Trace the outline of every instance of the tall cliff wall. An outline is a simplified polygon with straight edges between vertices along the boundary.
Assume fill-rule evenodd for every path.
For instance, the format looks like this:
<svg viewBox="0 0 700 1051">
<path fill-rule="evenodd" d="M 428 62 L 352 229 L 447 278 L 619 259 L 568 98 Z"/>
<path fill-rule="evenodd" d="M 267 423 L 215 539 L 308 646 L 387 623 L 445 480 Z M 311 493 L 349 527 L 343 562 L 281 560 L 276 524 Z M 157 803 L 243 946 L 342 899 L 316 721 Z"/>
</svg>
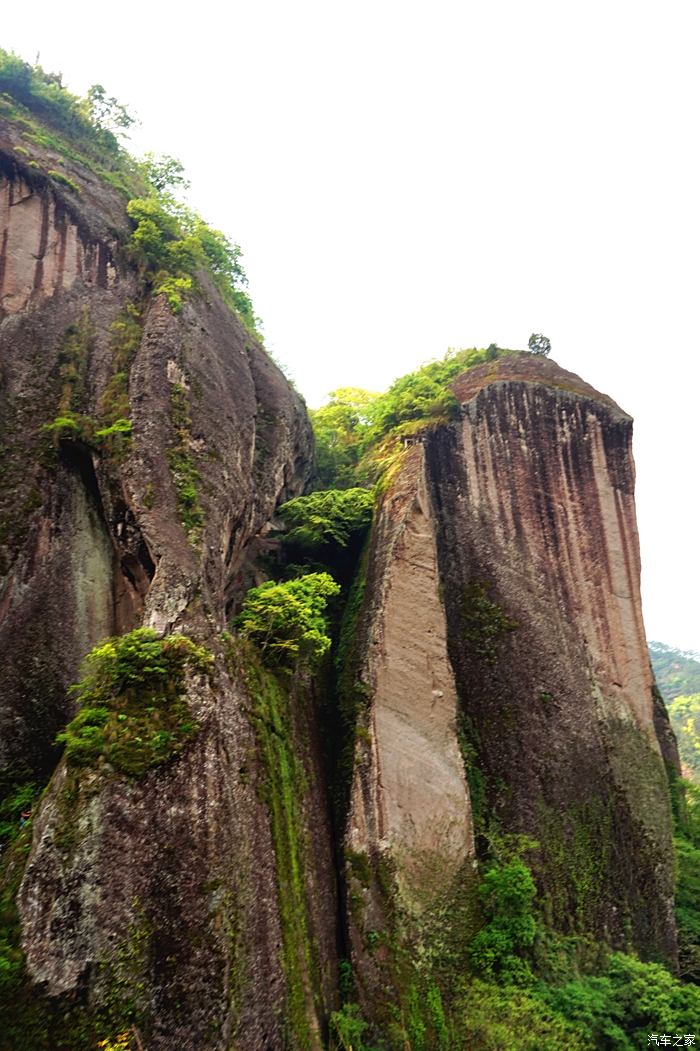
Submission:
<svg viewBox="0 0 700 1051">
<path fill-rule="evenodd" d="M 433 957 L 424 974 L 452 969 L 459 957 L 445 955 L 439 939 L 470 936 L 470 916 L 455 905 L 473 895 L 469 858 L 484 857 L 496 835 L 522 833 L 539 844 L 529 857 L 549 921 L 557 930 L 581 934 L 673 963 L 676 955 L 670 808 L 664 759 L 677 769 L 667 723 L 656 712 L 641 611 L 630 418 L 612 402 L 549 360 L 521 354 L 478 367 L 458 378 L 453 387 L 461 405 L 460 422 L 429 429 L 407 449 L 380 502 L 370 550 L 366 600 L 356 634 L 356 669 L 369 700 L 360 709 L 351 800 L 347 824 L 350 941 L 361 997 L 371 1015 L 388 996 L 408 1010 L 408 984 L 397 959 L 400 944 L 416 960 Z M 421 851 L 437 850 L 431 866 L 418 867 Z M 431 916 L 441 895 L 443 909 L 438 931 Z"/>
<path fill-rule="evenodd" d="M 284 906 L 276 787 L 261 757 L 264 704 L 220 637 L 239 598 L 256 574 L 255 555 L 278 503 L 302 491 L 312 466 L 312 434 L 302 403 L 270 359 L 222 301 L 206 274 L 176 317 L 163 296 L 149 299 L 123 248 L 130 232 L 123 196 L 79 162 L 59 159 L 72 188 L 46 175 L 59 161 L 54 151 L 21 138 L 21 126 L 0 122 L 0 416 L 3 478 L 0 541 L 0 650 L 14 656 L 0 667 L 0 778 L 4 785 L 47 780 L 57 760 L 55 735 L 75 713 L 68 686 L 78 679 L 81 660 L 99 639 L 144 625 L 193 637 L 216 656 L 213 676 L 189 676 L 187 704 L 200 729 L 182 757 L 133 778 L 102 765 L 71 776 L 61 762 L 34 821 L 32 845 L 18 899 L 27 980 L 4 1015 L 0 1047 L 12 1046 L 27 1018 L 39 1017 L 31 1048 L 91 1046 L 117 1025 L 116 1015 L 140 1020 L 149 1048 L 281 1047 L 289 1037 L 291 1004 L 296 996 L 294 1030 L 308 1047 L 319 1046 L 319 1026 L 335 999 L 335 879 L 316 731 L 308 721 L 289 726 L 304 762 L 294 758 L 295 792 L 303 809 L 293 861 L 299 884 L 294 922 L 306 932 L 294 974 L 285 954 Z M 104 443 L 52 422 L 70 409 L 97 430 L 115 381 L 127 390 L 131 440 Z M 306 867 L 307 821 L 318 839 Z M 12 1013 L 27 1001 L 19 1023 Z"/>
<path fill-rule="evenodd" d="M 11 980 L 0 975 L 0 1051 L 83 1051 L 126 1027 L 147 1051 L 319 1050 L 329 1042 L 329 1016 L 349 987 L 390 1048 L 449 1051 L 450 998 L 470 967 L 469 948 L 480 923 L 479 866 L 503 840 L 526 836 L 543 916 L 550 928 L 675 963 L 668 771 L 678 769 L 676 747 L 649 671 L 641 612 L 630 418 L 610 400 L 546 359 L 514 354 L 470 370 L 453 383 L 461 412 L 409 439 L 384 479 L 337 651 L 340 673 L 273 675 L 251 645 L 227 633 L 245 589 L 263 579 L 270 529 L 280 503 L 303 492 L 313 474 L 313 441 L 304 405 L 203 272 L 176 314 L 163 294 L 156 297 L 129 249 L 131 233 L 118 173 L 101 171 L 20 122 L 0 119 L 0 648 L 13 659 L 0 662 L 0 802 L 19 787 L 48 785 L 31 821 L 0 856 L 0 948 L 13 966 Z M 129 772 L 101 757 L 70 765 L 54 741 L 73 716 L 80 663 L 97 641 L 141 627 L 189 636 L 212 656 L 186 673 L 182 741 L 163 760 Z"/>
<path fill-rule="evenodd" d="M 541 842 L 541 878 L 558 923 L 579 925 L 650 955 L 675 958 L 670 812 L 666 776 L 654 723 L 654 700 L 641 611 L 639 550 L 634 503 L 634 467 L 631 448 L 632 421 L 609 400 L 547 360 L 523 357 L 476 369 L 454 386 L 464 409 L 461 428 L 435 435 L 428 448 L 434 497 L 440 508 L 439 540 L 449 621 L 453 626 L 450 651 L 485 782 L 487 804 L 503 826 L 530 833 Z M 504 610 L 514 629 L 493 633 L 491 602 Z M 490 632 L 493 646 L 473 645 L 474 636 Z"/>
</svg>

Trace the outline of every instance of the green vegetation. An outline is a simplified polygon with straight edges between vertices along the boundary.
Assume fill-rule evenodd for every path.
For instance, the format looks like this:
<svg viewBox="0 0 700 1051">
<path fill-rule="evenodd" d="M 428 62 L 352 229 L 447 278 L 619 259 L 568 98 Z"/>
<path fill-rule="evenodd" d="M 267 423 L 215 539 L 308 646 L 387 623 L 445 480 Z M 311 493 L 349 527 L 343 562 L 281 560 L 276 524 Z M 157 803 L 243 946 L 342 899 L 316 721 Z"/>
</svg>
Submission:
<svg viewBox="0 0 700 1051">
<path fill-rule="evenodd" d="M 241 636 L 248 639 L 256 645 L 266 663 L 272 667 L 291 670 L 303 665 L 316 666 L 331 645 L 325 613 L 328 601 L 340 592 L 340 587 L 328 573 L 308 573 L 296 579 L 280 583 L 269 581 L 249 590 L 235 623 Z"/>
<path fill-rule="evenodd" d="M 523 984 L 532 977 L 531 968 L 521 955 L 521 951 L 532 947 L 535 938 L 536 924 L 533 905 L 536 893 L 536 888 L 531 872 L 520 858 L 514 857 L 503 864 L 491 863 L 484 871 L 479 889 L 486 922 L 471 942 L 470 955 L 475 969 L 489 979 L 498 979 L 502 982 Z"/>
<path fill-rule="evenodd" d="M 676 830 L 674 840 L 677 876 L 675 902 L 679 949 L 679 969 L 681 977 L 700 986 L 700 787 L 693 783 L 680 783 L 684 791 L 686 807 L 676 818 Z"/>
<path fill-rule="evenodd" d="M 229 666 L 233 674 L 243 676 L 252 702 L 249 714 L 255 732 L 262 769 L 261 794 L 269 809 L 274 849 L 282 939 L 281 960 L 287 984 L 287 993 L 285 1045 L 305 1051 L 313 1046 L 307 1008 L 313 1003 L 320 983 L 319 967 L 311 932 L 304 859 L 311 847 L 303 828 L 304 801 L 308 790 L 307 775 L 299 756 L 307 745 L 301 743 L 295 708 L 301 703 L 290 679 L 280 680 L 275 673 L 263 666 L 259 653 L 246 641 L 224 636 Z"/>
<path fill-rule="evenodd" d="M 21 814 L 30 812 L 39 793 L 38 786 L 33 782 L 23 782 L 12 785 L 0 801 L 0 850 L 6 844 L 15 840 L 24 823 Z"/>
<path fill-rule="evenodd" d="M 40 66 L 31 66 L 16 55 L 0 49 L 0 93 L 4 93 L 17 103 L 84 149 L 99 156 L 118 157 L 122 153 L 118 138 L 133 123 L 133 119 L 115 99 L 108 97 L 100 85 L 93 86 L 84 99 L 77 98 L 63 87 L 60 75 L 45 72 Z"/>
<path fill-rule="evenodd" d="M 110 639 L 95 647 L 86 658 L 81 681 L 72 688 L 79 705 L 78 713 L 56 740 L 64 746 L 69 769 L 94 766 L 103 760 L 119 773 L 138 777 L 154 766 L 167 761 L 181 752 L 198 728 L 190 714 L 185 695 L 185 674 L 188 669 L 209 672 L 213 657 L 185 636 L 175 635 L 160 639 L 152 629 L 140 628 L 128 634 Z"/>
<path fill-rule="evenodd" d="M 696 784 L 700 784 L 700 692 L 688 696 L 678 695 L 668 704 L 668 712 L 672 727 L 676 735 L 681 760 L 688 774 Z"/>
<path fill-rule="evenodd" d="M 80 188 L 75 182 L 63 173 L 53 169 L 49 169 L 47 173 L 53 181 L 67 188 L 76 194 L 80 195 Z"/>
<path fill-rule="evenodd" d="M 657 642 L 649 642 L 649 651 L 654 673 L 658 687 L 667 704 L 680 695 L 686 696 L 700 693 L 700 656 Z"/>
<path fill-rule="evenodd" d="M 450 349 L 443 358 L 428 363 L 395 381 L 384 394 L 376 394 L 356 388 L 342 388 L 332 392 L 329 403 L 311 413 L 316 441 L 318 466 L 321 482 L 325 487 L 345 488 L 374 481 L 383 476 L 396 462 L 402 447 L 401 440 L 420 435 L 425 430 L 456 418 L 459 412 L 458 402 L 450 390 L 450 382 L 468 369 L 515 352 L 492 345 L 485 349 Z"/>
<path fill-rule="evenodd" d="M 700 988 L 679 981 L 658 963 L 648 963 L 577 936 L 563 937 L 549 929 L 538 906 L 532 874 L 520 854 L 537 848 L 537 844 L 522 837 L 491 837 L 491 859 L 486 863 L 474 896 L 481 917 L 475 930 L 461 922 L 469 957 L 432 954 L 428 942 L 412 948 L 408 972 L 406 951 L 395 933 L 388 935 L 389 951 L 395 968 L 393 1002 L 373 1005 L 373 1017 L 385 1019 L 378 1025 L 363 1018 L 358 1006 L 350 1001 L 331 1020 L 337 1047 L 367 1048 L 368 1036 L 374 1045 L 394 1051 L 426 1051 L 443 1048 L 453 1051 L 481 1051 L 570 1048 L 574 1051 L 630 1051 L 647 1045 L 648 1033 L 693 1033 L 700 1015 Z M 454 910 L 437 912 L 442 937 L 455 922 Z M 400 908 L 395 889 L 387 891 L 394 914 Z M 426 960 L 433 978 L 425 977 Z"/>
<path fill-rule="evenodd" d="M 241 249 L 219 231 L 207 225 L 198 214 L 177 200 L 173 192 L 187 185 L 180 162 L 168 157 L 158 160 L 149 155 L 141 169 L 149 184 L 150 192 L 147 196 L 131 199 L 127 206 L 127 212 L 134 225 L 130 243 L 132 257 L 139 267 L 147 289 L 154 295 L 164 294 L 173 313 L 180 313 L 185 297 L 196 288 L 196 274 L 198 270 L 208 270 L 224 300 L 238 316 L 251 334 L 258 336 L 259 319 L 255 317 L 251 300 L 246 290 L 247 278 L 241 263 Z"/>
<path fill-rule="evenodd" d="M 278 509 L 278 513 L 285 521 L 287 528 L 283 538 L 285 542 L 303 548 L 319 548 L 331 543 L 345 548 L 353 536 L 364 533 L 371 522 L 374 504 L 374 494 L 372 490 L 359 488 L 320 491 L 288 501 Z"/>
<path fill-rule="evenodd" d="M 533 353 L 541 356 L 548 357 L 551 351 L 551 342 L 546 336 L 536 333 L 532 333 L 528 341 L 528 348 Z"/>
<path fill-rule="evenodd" d="M 28 64 L 15 55 L 0 49 L 0 114 L 20 125 L 27 140 L 59 154 L 59 165 L 67 161 L 83 165 L 131 199 L 126 207 L 134 226 L 129 247 L 149 293 L 165 296 L 174 314 L 180 312 L 185 296 L 196 288 L 196 271 L 208 270 L 224 300 L 253 335 L 258 336 L 259 323 L 247 291 L 247 279 L 241 261 L 241 248 L 176 199 L 175 192 L 188 187 L 180 163 L 172 158 L 147 155 L 140 163 L 132 159 L 119 143 L 135 121 L 128 111 L 100 85 L 93 85 L 83 100 L 64 89 L 60 76 Z M 45 174 L 53 181 L 77 195 L 81 189 L 70 175 L 53 167 Z M 20 146 L 14 150 L 20 162 L 39 170 L 36 160 L 23 161 L 27 148 Z"/>
<path fill-rule="evenodd" d="M 329 403 L 310 413 L 316 444 L 316 463 L 321 486 L 325 488 L 347 488 L 356 484 L 356 474 L 363 443 L 370 424 L 369 406 L 379 395 L 356 388 L 343 388 L 329 393 Z"/>
</svg>

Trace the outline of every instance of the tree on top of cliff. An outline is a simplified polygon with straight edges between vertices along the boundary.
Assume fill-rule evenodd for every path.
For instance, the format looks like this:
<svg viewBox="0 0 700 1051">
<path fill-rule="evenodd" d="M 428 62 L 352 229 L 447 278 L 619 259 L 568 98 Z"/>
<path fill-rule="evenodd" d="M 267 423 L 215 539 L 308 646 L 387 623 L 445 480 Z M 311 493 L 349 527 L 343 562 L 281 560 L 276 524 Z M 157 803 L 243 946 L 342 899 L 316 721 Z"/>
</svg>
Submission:
<svg viewBox="0 0 700 1051">
<path fill-rule="evenodd" d="M 92 86 L 85 99 L 80 99 L 64 88 L 60 74 L 47 73 L 38 65 L 32 66 L 13 53 L 0 49 L 0 91 L 50 125 L 80 141 L 81 145 L 90 146 L 99 153 L 126 156 L 121 149 L 118 138 L 135 120 L 115 98 L 109 98 L 101 85 Z"/>
<path fill-rule="evenodd" d="M 551 342 L 544 334 L 532 333 L 528 341 L 528 348 L 532 353 L 547 357 L 551 351 Z"/>
</svg>

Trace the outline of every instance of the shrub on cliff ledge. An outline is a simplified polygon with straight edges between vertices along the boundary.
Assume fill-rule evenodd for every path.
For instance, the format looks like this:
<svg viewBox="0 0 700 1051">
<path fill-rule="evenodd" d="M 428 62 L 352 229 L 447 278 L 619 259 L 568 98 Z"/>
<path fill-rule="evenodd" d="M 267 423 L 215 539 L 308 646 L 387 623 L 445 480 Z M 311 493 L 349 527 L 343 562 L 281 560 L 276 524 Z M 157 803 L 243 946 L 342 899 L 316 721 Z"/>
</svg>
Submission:
<svg viewBox="0 0 700 1051">
<path fill-rule="evenodd" d="M 67 763 L 73 767 L 92 765 L 102 758 L 118 771 L 136 776 L 178 754 L 197 730 L 184 696 L 186 669 L 209 671 L 213 659 L 210 653 L 181 634 L 160 638 L 153 629 L 141 628 L 125 635 L 109 639 L 94 648 L 85 660 L 82 680 L 71 689 L 78 699 L 79 711 L 63 732 L 57 735 L 57 743 L 64 743 Z"/>
<path fill-rule="evenodd" d="M 346 547 L 352 536 L 362 533 L 371 521 L 375 495 L 372 490 L 361 488 L 342 489 L 333 489 L 317 492 L 288 501 L 279 509 L 279 513 L 289 527 L 283 540 L 301 547 L 315 548 L 331 543 Z"/>
<path fill-rule="evenodd" d="M 328 573 L 310 573 L 296 579 L 280 583 L 269 581 L 248 591 L 241 612 L 235 622 L 242 636 L 249 638 L 258 648 L 267 664 L 291 670 L 301 663 L 316 665 L 331 646 L 324 614 L 329 600 L 340 592 L 340 587 Z"/>
</svg>

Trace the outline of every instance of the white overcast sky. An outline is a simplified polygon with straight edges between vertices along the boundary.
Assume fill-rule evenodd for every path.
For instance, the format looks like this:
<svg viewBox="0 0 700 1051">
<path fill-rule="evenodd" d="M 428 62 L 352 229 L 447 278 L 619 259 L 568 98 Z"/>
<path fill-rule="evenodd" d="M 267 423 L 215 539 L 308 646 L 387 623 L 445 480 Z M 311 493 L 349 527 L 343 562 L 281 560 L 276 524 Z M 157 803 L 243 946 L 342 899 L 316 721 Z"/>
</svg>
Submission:
<svg viewBox="0 0 700 1051">
<path fill-rule="evenodd" d="M 66 85 L 80 95 L 96 81 L 141 117 L 131 148 L 173 154 L 182 160 L 192 181 L 191 200 L 207 219 L 241 244 L 256 312 L 263 318 L 267 346 L 287 367 L 312 406 L 338 385 L 383 389 L 392 379 L 453 346 L 524 346 L 533 330 L 550 336 L 555 359 L 613 397 L 634 416 L 645 617 L 649 638 L 700 651 L 698 515 L 700 165 L 699 132 L 698 2 L 489 0 L 453 2 L 280 0 L 180 3 L 145 0 L 109 5 L 77 0 L 38 3 L 4 5 L 0 45 L 63 75 Z"/>
</svg>

